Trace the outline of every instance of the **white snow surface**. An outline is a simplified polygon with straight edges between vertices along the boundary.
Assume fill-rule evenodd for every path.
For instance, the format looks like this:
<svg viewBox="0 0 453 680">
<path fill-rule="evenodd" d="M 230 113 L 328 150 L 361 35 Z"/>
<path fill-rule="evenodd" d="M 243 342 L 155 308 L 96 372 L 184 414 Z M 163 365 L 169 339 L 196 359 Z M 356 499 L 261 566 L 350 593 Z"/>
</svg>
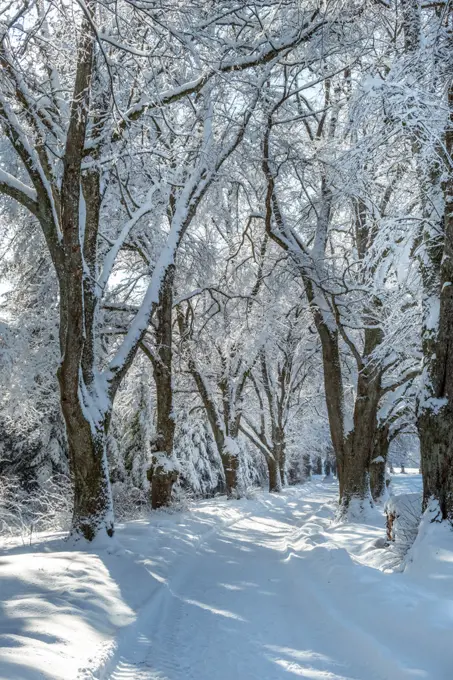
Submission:
<svg viewBox="0 0 453 680">
<path fill-rule="evenodd" d="M 262 492 L 249 499 L 230 501 L 220 498 L 197 502 L 182 512 L 156 512 L 148 518 L 119 526 L 113 547 L 70 545 L 59 535 L 34 537 L 31 545 L 2 545 L 0 557 L 0 678 L 7 680 L 94 680 L 288 680 L 299 678 L 314 680 L 452 680 L 453 671 L 453 532 L 426 522 L 409 555 L 406 571 L 389 571 L 382 508 L 367 513 L 366 524 L 337 524 L 334 520 L 337 485 L 319 479 L 272 495 Z M 392 484 L 395 494 L 421 485 L 418 475 L 395 475 Z"/>
</svg>

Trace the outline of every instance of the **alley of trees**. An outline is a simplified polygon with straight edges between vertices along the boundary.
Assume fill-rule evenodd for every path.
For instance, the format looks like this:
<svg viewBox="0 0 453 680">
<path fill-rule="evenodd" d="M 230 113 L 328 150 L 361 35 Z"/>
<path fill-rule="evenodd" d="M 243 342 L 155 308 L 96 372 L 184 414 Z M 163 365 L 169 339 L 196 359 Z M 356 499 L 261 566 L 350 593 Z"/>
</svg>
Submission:
<svg viewBox="0 0 453 680">
<path fill-rule="evenodd" d="M 189 495 L 242 497 L 252 485 L 278 493 L 284 485 L 302 482 L 313 472 L 339 477 L 338 517 L 352 519 L 385 496 L 388 463 L 401 464 L 420 449 L 424 505 L 437 521 L 453 522 L 453 6 L 449 0 L 211 0 L 0 0 L 0 313 L 0 517 L 13 524 L 18 511 L 47 514 L 52 503 L 70 503 L 73 533 L 87 538 L 114 533 L 114 516 L 126 516 L 140 506 L 160 508 Z"/>
</svg>

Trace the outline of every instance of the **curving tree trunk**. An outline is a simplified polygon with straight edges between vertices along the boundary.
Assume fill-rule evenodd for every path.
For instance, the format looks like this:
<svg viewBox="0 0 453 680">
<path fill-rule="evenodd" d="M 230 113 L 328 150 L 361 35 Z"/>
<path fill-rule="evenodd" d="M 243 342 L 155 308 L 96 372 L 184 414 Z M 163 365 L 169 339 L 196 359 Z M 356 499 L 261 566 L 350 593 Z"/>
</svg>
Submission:
<svg viewBox="0 0 453 680">
<path fill-rule="evenodd" d="M 238 457 L 232 449 L 231 444 L 227 439 L 227 435 L 224 421 L 219 411 L 214 397 L 211 393 L 209 386 L 191 354 L 189 326 L 180 305 L 177 308 L 177 320 L 181 338 L 187 342 L 186 347 L 188 354 L 188 367 L 196 386 L 205 410 L 222 464 L 225 478 L 227 497 L 232 497 L 237 494 L 238 484 L 238 473 L 239 461 Z"/>
<path fill-rule="evenodd" d="M 236 442 L 237 437 L 227 436 L 224 423 L 217 409 L 214 399 L 210 396 L 209 391 L 202 377 L 201 373 L 197 371 L 194 364 L 190 361 L 190 369 L 195 381 L 208 417 L 221 461 L 224 472 L 227 496 L 229 498 L 237 497 L 240 492 L 238 483 L 239 477 L 239 448 Z"/>
</svg>

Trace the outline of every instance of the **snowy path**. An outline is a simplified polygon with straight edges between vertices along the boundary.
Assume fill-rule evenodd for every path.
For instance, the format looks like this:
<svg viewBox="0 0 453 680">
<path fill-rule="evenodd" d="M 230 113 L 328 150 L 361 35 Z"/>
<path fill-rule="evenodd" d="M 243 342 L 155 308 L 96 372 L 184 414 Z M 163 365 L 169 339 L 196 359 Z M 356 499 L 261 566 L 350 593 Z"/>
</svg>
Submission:
<svg viewBox="0 0 453 680">
<path fill-rule="evenodd" d="M 14 619 L 17 628 L 14 643 L 0 658 L 1 680 L 94 680 L 290 680 L 297 677 L 315 680 L 452 680 L 453 671 L 453 551 L 431 550 L 431 561 L 420 562 L 419 569 L 403 573 L 382 573 L 386 552 L 374 544 L 384 535 L 382 514 L 372 512 L 367 523 L 335 526 L 332 521 L 336 487 L 317 481 L 278 495 L 258 494 L 255 499 L 231 502 L 219 498 L 198 503 L 183 513 L 153 515 L 150 521 L 130 522 L 118 531 L 121 548 L 112 552 L 68 552 L 67 546 L 36 547 L 34 557 L 40 567 L 26 576 L 28 592 L 12 594 L 15 607 L 8 622 L 0 623 L 0 640 L 13 637 L 1 634 Z M 21 559 L 31 560 L 22 548 L 5 561 L 17 570 Z M 29 612 L 41 608 L 42 616 L 35 630 L 30 623 Z M 51 558 L 56 566 L 51 576 L 42 573 Z M 55 641 L 42 641 L 42 631 L 52 632 Z M 43 593 L 43 578 L 47 589 L 54 588 L 52 598 Z M 53 604 L 48 613 L 42 600 Z"/>
<path fill-rule="evenodd" d="M 329 535 L 332 514 L 327 489 L 322 488 L 302 499 L 293 492 L 279 498 L 268 496 L 251 503 L 253 511 L 211 534 L 183 562 L 120 642 L 114 662 L 102 677 L 112 680 L 224 680 L 240 679 L 288 680 L 292 677 L 338 680 L 397 680 L 423 678 L 445 680 L 453 678 L 453 662 L 442 665 L 452 640 L 452 611 L 447 626 L 437 625 L 437 639 L 428 638 L 425 645 L 413 642 L 423 633 L 412 625 L 414 614 L 420 623 L 429 611 L 426 592 L 410 591 L 399 575 L 387 575 L 353 560 Z M 341 544 L 347 532 L 342 527 L 336 537 Z M 438 651 L 440 665 L 433 659 Z"/>
</svg>

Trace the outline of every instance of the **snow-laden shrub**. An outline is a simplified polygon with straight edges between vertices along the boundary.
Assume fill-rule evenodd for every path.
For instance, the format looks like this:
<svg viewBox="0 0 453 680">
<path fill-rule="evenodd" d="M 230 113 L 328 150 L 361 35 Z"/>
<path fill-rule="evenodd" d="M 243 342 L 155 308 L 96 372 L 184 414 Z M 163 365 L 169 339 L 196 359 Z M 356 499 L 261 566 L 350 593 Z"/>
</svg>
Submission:
<svg viewBox="0 0 453 680">
<path fill-rule="evenodd" d="M 3 387 L 0 394 L 0 476 L 19 479 L 24 486 L 40 485 L 51 477 L 68 474 L 69 466 L 64 424 L 60 409 L 57 370 L 60 361 L 58 300 L 56 275 L 45 249 L 42 235 L 33 224 L 26 221 L 19 228 L 8 257 L 3 257 L 0 266 L 0 278 L 7 279 L 11 288 L 2 295 L 0 330 L 0 381 Z"/>
<path fill-rule="evenodd" d="M 178 481 L 174 488 L 174 498 L 179 503 L 184 502 L 196 497 L 207 497 L 220 493 L 225 493 L 225 478 L 221 459 L 219 455 L 208 424 L 203 418 L 193 419 L 183 412 L 178 420 L 175 438 L 175 454 L 179 464 L 180 470 Z M 239 485 L 242 493 L 255 486 L 267 486 L 267 470 L 265 461 L 261 453 L 246 440 L 240 437 L 237 441 L 229 440 L 229 444 L 233 447 L 240 460 L 239 471 Z"/>
<path fill-rule="evenodd" d="M 149 492 L 149 482 L 147 478 L 147 472 L 151 464 L 151 444 L 154 434 L 154 412 L 153 408 L 154 400 L 152 393 L 152 377 L 148 364 L 141 359 L 132 368 L 117 395 L 108 444 L 108 456 L 110 473 L 112 482 L 124 482 L 127 488 L 137 488 L 145 492 Z"/>
<path fill-rule="evenodd" d="M 64 531 L 69 530 L 71 522 L 73 503 L 73 495 L 72 486 L 69 478 L 63 475 L 59 475 L 50 478 L 40 485 L 28 490 L 20 482 L 19 477 L 6 477 L 0 478 L 0 536 L 21 536 L 23 540 L 30 539 L 35 532 L 42 531 Z"/>
<path fill-rule="evenodd" d="M 136 519 L 151 511 L 150 495 L 149 491 L 137 487 L 129 480 L 125 481 L 117 481 L 112 484 L 112 494 L 115 518 L 120 521 L 124 521 Z"/>
<path fill-rule="evenodd" d="M 392 496 L 388 499 L 385 505 L 385 510 L 387 518 L 387 536 L 392 552 L 402 560 L 415 541 L 417 534 L 422 512 L 422 494 L 418 492 Z"/>
<path fill-rule="evenodd" d="M 240 469 L 242 484 L 247 494 L 255 487 L 268 488 L 268 471 L 266 462 L 262 453 L 245 439 L 239 438 L 240 454 L 240 458 L 241 462 Z"/>
<path fill-rule="evenodd" d="M 36 422 L 22 418 L 19 411 L 14 417 L 8 416 L 3 412 L 0 422 L 0 477 L 18 477 L 25 486 L 36 482 L 40 484 L 54 476 L 64 475 L 68 474 L 69 468 L 67 456 L 67 448 L 62 417 L 55 413 L 35 414 Z"/>
<path fill-rule="evenodd" d="M 204 497 L 211 496 L 217 493 L 223 493 L 225 485 L 222 463 L 206 423 L 200 419 L 190 419 L 187 414 L 183 413 L 178 422 L 175 437 L 175 454 L 179 464 L 180 472 L 175 495 L 179 497 L 188 495 L 192 497 Z"/>
</svg>

